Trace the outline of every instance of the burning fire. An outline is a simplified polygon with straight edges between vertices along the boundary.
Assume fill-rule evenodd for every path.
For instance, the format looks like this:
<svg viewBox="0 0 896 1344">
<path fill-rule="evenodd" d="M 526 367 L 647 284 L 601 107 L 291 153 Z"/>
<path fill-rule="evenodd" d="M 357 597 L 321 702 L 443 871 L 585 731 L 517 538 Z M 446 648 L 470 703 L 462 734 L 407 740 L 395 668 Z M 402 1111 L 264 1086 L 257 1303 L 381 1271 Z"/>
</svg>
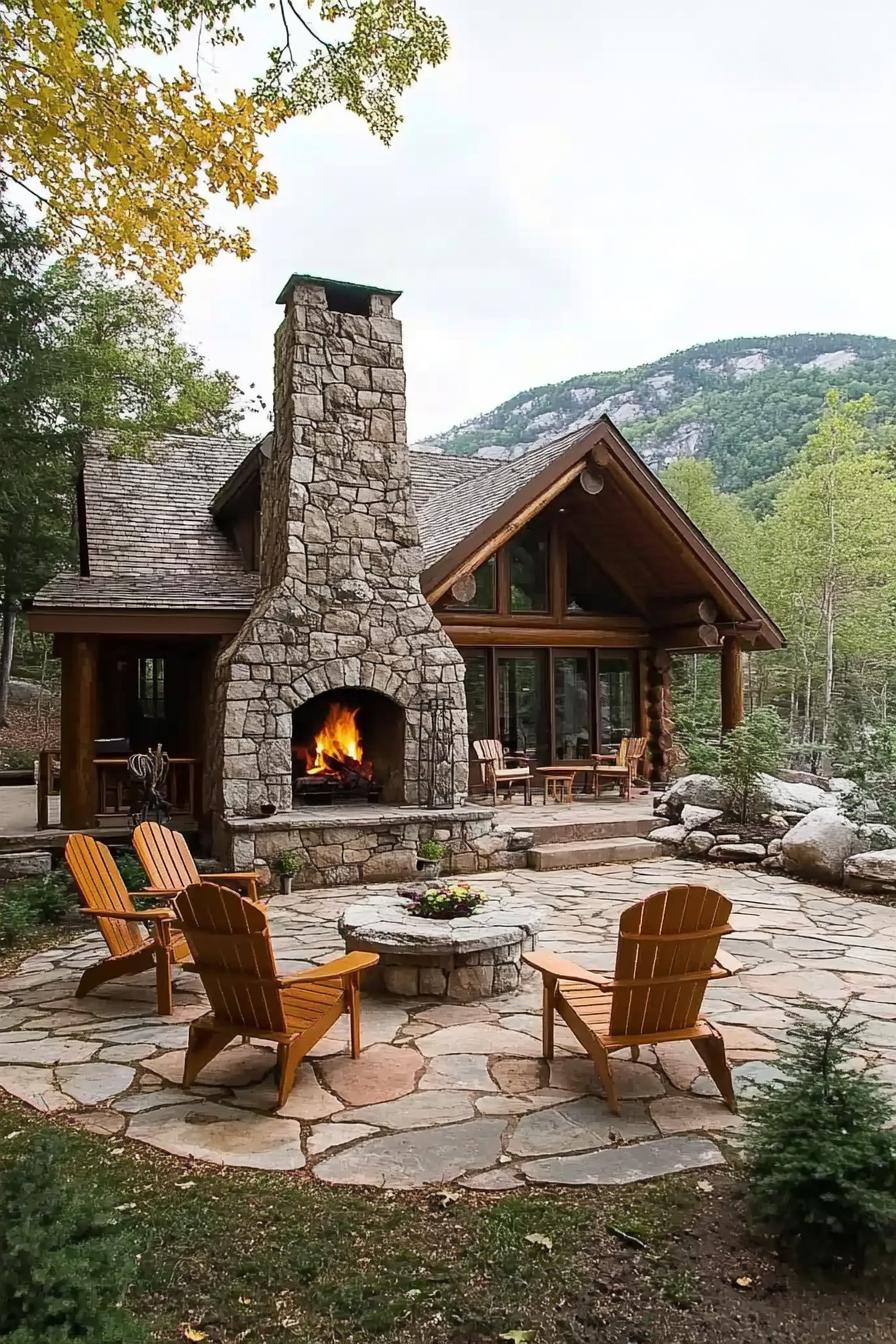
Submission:
<svg viewBox="0 0 896 1344">
<path fill-rule="evenodd" d="M 356 721 L 359 711 L 334 702 L 329 708 L 324 724 L 314 740 L 314 759 L 307 769 L 307 774 L 336 774 L 333 763 L 351 762 L 360 763 L 363 759 L 362 742 Z"/>
</svg>

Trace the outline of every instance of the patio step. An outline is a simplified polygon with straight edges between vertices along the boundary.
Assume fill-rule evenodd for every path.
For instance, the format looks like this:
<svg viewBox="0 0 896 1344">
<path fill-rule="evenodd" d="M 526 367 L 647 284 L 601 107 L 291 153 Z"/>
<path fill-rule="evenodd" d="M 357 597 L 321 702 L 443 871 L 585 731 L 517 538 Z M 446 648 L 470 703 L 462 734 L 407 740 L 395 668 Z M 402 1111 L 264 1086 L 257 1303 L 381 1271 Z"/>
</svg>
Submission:
<svg viewBox="0 0 896 1344">
<path fill-rule="evenodd" d="M 575 840 L 558 843 L 537 844 L 528 851 L 527 859 L 529 867 L 542 871 L 587 867 L 605 864 L 628 863 L 661 856 L 662 851 L 654 842 L 638 836 L 625 835 L 617 837 Z"/>
<path fill-rule="evenodd" d="M 536 846 L 552 845 L 561 843 L 634 837 L 644 837 L 660 823 L 653 815 L 582 821 L 558 822 L 554 821 L 542 823 L 538 821 L 538 810 L 534 805 L 531 810 L 534 818 L 531 822 L 527 819 L 521 826 L 533 832 Z"/>
</svg>

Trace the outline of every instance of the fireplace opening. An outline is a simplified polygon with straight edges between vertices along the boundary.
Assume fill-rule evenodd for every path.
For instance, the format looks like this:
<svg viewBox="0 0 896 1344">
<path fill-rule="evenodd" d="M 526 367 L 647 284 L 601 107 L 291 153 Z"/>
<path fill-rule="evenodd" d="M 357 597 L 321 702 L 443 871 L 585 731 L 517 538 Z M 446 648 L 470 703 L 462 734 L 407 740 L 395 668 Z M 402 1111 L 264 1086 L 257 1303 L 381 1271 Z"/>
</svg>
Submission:
<svg viewBox="0 0 896 1344">
<path fill-rule="evenodd" d="M 405 729 L 403 709 L 387 696 L 369 689 L 353 687 L 329 691 L 310 700 L 293 712 L 292 761 L 294 805 L 357 801 L 404 803 L 404 786 Z"/>
</svg>

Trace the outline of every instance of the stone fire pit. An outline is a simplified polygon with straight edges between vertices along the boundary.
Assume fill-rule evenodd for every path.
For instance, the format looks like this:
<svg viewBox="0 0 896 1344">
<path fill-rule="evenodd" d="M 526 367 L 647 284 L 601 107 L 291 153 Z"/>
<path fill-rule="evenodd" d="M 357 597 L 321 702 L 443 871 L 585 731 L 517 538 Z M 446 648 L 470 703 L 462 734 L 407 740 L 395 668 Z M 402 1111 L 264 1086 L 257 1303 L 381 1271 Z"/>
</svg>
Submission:
<svg viewBox="0 0 896 1344">
<path fill-rule="evenodd" d="M 535 947 L 537 933 L 544 921 L 544 911 L 511 896 L 491 898 L 474 915 L 438 921 L 409 914 L 407 900 L 396 894 L 376 894 L 348 907 L 339 918 L 339 929 L 344 938 L 346 951 L 363 950 L 379 952 L 381 961 L 366 983 L 389 993 L 411 997 L 420 995 L 467 1001 L 516 990 L 523 972 L 522 953 Z"/>
</svg>

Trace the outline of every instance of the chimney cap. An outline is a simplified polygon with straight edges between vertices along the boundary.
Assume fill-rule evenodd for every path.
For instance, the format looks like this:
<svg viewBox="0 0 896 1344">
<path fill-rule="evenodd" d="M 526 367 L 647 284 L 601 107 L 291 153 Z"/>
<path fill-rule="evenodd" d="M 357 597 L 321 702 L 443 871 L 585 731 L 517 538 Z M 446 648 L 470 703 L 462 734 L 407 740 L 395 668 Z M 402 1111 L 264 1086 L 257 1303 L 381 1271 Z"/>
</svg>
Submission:
<svg viewBox="0 0 896 1344">
<path fill-rule="evenodd" d="M 301 283 L 323 285 L 328 291 L 337 293 L 341 292 L 346 296 L 351 296 L 356 300 L 364 296 L 375 294 L 387 296 L 395 300 L 401 297 L 402 292 L 381 287 L 350 282 L 324 277 L 305 274 L 293 273 L 282 289 L 276 300 L 277 304 L 286 303 L 294 287 Z"/>
</svg>

